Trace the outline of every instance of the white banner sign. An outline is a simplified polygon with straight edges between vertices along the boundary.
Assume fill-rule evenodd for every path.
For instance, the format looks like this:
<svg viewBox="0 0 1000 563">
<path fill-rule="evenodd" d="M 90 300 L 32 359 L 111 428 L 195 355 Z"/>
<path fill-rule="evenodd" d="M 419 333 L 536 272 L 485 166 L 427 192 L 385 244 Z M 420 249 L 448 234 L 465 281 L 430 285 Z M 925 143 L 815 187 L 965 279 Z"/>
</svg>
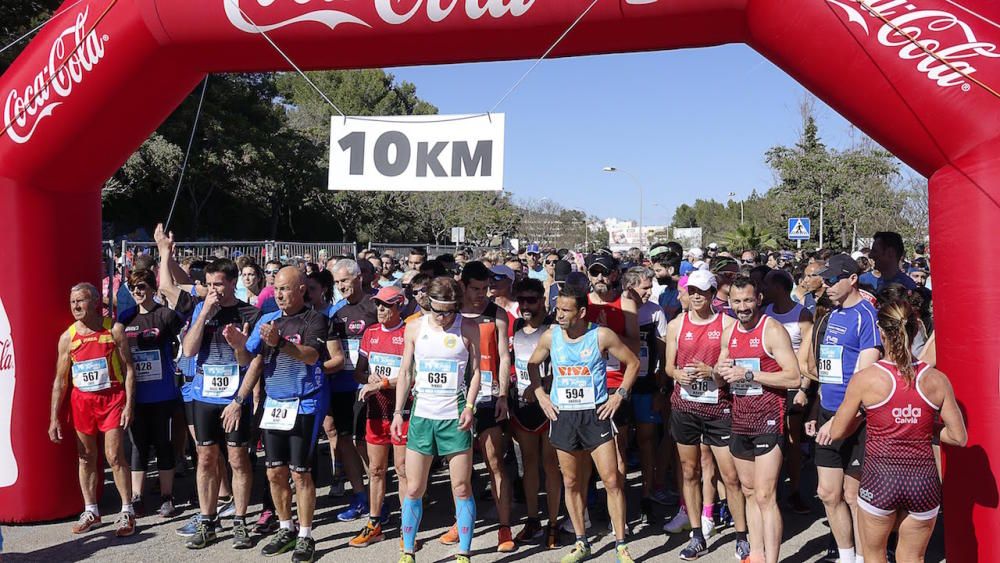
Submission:
<svg viewBox="0 0 1000 563">
<path fill-rule="evenodd" d="M 332 117 L 329 190 L 400 191 L 499 191 L 503 189 L 504 133 L 504 114 L 474 116 L 463 115 L 441 116 Z"/>
</svg>

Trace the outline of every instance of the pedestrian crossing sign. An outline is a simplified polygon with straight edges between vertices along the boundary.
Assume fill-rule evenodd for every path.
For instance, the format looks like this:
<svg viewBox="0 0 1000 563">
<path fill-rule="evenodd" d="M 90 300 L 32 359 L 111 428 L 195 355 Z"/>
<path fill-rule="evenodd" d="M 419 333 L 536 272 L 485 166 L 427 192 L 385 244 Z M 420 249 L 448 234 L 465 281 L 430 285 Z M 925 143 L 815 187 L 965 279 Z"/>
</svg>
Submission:
<svg viewBox="0 0 1000 563">
<path fill-rule="evenodd" d="M 791 240 L 809 240 L 811 235 L 811 229 L 810 218 L 806 217 L 800 217 L 796 218 L 788 218 L 788 238 Z"/>
</svg>

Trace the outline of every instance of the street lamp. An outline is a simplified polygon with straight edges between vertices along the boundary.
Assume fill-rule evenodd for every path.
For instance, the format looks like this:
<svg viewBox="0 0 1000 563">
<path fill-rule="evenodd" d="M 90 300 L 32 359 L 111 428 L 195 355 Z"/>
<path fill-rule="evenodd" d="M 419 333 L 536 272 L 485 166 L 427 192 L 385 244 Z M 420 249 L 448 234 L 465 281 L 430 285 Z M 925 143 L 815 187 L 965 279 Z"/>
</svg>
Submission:
<svg viewBox="0 0 1000 563">
<path fill-rule="evenodd" d="M 740 219 L 741 226 L 744 222 L 744 202 L 741 198 L 740 202 L 739 200 L 741 213 Z M 728 197 L 732 198 L 736 197 L 736 193 L 731 191 L 728 195 Z"/>
<path fill-rule="evenodd" d="M 640 245 L 640 250 L 645 250 L 646 243 L 646 238 L 643 229 L 643 188 L 637 177 L 625 170 L 619 169 L 613 166 L 605 166 L 602 171 L 611 173 L 618 172 L 622 172 L 628 176 L 631 180 L 635 182 L 639 192 L 639 223 Z"/>
</svg>

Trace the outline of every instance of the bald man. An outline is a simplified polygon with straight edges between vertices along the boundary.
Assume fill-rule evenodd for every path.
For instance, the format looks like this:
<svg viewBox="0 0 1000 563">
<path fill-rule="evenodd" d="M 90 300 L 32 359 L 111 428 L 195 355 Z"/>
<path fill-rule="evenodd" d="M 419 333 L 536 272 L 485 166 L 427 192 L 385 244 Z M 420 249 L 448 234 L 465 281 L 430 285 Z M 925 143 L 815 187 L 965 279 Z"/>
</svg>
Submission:
<svg viewBox="0 0 1000 563">
<path fill-rule="evenodd" d="M 284 267 L 276 276 L 274 288 L 278 311 L 263 315 L 245 342 L 245 351 L 252 357 L 247 375 L 233 404 L 224 413 L 224 424 L 228 428 L 251 422 L 241 419 L 241 410 L 236 403 L 247 400 L 258 380 L 263 377 L 266 398 L 260 423 L 266 454 L 267 474 L 281 528 L 262 549 L 263 556 L 274 556 L 294 549 L 293 561 L 313 561 L 316 543 L 312 537 L 312 524 L 316 498 L 316 488 L 311 474 L 313 453 L 328 401 L 328 391 L 322 366 L 327 354 L 327 318 L 305 304 L 306 285 L 304 275 L 296 267 Z M 297 534 L 293 527 L 292 512 L 292 493 L 289 481 L 290 473 L 294 483 L 300 529 Z"/>
</svg>

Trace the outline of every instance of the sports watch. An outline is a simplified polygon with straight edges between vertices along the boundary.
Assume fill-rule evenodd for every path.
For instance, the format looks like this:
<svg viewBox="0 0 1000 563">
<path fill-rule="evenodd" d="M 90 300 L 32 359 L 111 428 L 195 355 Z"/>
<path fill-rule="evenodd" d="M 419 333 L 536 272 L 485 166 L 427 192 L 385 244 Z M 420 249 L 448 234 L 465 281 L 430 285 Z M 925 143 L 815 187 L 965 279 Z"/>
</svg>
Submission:
<svg viewBox="0 0 1000 563">
<path fill-rule="evenodd" d="M 616 394 L 620 396 L 623 400 L 628 401 L 630 398 L 630 391 L 622 387 L 619 387 L 616 392 Z"/>
</svg>

